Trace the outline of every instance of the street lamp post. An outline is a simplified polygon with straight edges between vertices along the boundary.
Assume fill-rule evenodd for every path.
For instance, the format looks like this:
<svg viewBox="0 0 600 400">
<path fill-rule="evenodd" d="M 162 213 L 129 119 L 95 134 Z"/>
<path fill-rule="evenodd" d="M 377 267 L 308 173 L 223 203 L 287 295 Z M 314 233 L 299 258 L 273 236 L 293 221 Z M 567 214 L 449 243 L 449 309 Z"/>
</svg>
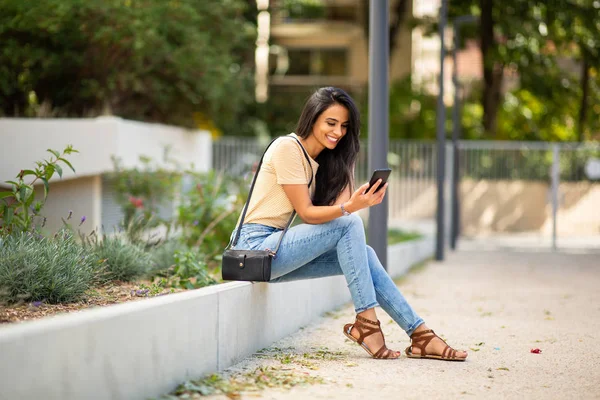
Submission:
<svg viewBox="0 0 600 400">
<path fill-rule="evenodd" d="M 437 203 L 436 228 L 437 226 L 435 259 L 439 261 L 444 260 L 444 239 L 445 235 L 444 226 L 444 198 L 445 164 L 445 108 L 443 96 L 444 96 L 444 64 L 445 52 L 444 35 L 447 19 L 447 0 L 441 0 L 439 27 L 439 33 L 441 46 L 440 55 L 440 63 L 439 90 L 437 104 L 437 122 L 436 126 L 437 148 Z"/>
<path fill-rule="evenodd" d="M 370 0 L 369 25 L 369 134 L 368 162 L 370 171 L 387 167 L 387 160 L 389 125 L 389 68 L 388 64 L 389 56 L 388 10 L 389 4 L 388 0 Z M 384 267 L 387 268 L 387 237 L 388 215 L 388 201 L 386 196 L 381 204 L 370 208 L 369 212 L 368 233 L 368 243 L 375 251 Z"/>
</svg>

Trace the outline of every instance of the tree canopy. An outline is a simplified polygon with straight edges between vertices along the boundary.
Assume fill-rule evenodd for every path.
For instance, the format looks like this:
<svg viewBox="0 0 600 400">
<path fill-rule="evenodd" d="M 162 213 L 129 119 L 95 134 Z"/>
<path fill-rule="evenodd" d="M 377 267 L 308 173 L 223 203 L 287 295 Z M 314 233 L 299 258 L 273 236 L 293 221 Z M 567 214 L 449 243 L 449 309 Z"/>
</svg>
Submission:
<svg viewBox="0 0 600 400">
<path fill-rule="evenodd" d="M 600 0 L 558 0 L 547 2 L 535 0 L 505 0 L 501 2 L 489 0 L 451 0 L 449 10 L 450 22 L 456 16 L 469 14 L 479 16 L 479 25 L 465 28 L 464 36 L 479 39 L 483 60 L 483 89 L 481 99 L 483 110 L 482 120 L 484 129 L 491 138 L 510 138 L 502 127 L 503 121 L 497 121 L 502 109 L 518 103 L 524 105 L 525 115 L 512 115 L 516 118 L 523 117 L 523 122 L 537 132 L 537 139 L 548 140 L 581 140 L 600 130 L 600 79 L 599 75 L 600 59 Z M 509 69 L 517 73 L 520 81 L 519 90 L 508 99 L 504 99 L 501 92 L 504 74 Z M 535 122 L 532 107 L 538 109 L 540 118 Z"/>
<path fill-rule="evenodd" d="M 128 118 L 187 126 L 193 126 L 194 113 L 228 128 L 239 116 L 247 104 L 253 101 L 252 62 L 255 25 L 245 17 L 247 2 L 239 0 L 3 0 L 0 4 L 0 116 L 56 116 L 79 117 L 113 114 Z"/>
</svg>

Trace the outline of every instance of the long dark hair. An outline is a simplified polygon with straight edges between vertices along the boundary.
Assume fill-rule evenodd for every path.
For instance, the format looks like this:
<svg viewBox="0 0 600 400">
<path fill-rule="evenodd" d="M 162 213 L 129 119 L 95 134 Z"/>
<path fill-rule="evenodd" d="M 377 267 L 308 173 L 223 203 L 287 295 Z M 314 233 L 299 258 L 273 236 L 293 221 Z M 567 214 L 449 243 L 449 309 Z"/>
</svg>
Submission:
<svg viewBox="0 0 600 400">
<path fill-rule="evenodd" d="M 322 87 L 312 94 L 305 104 L 297 125 L 296 134 L 304 139 L 310 136 L 315 122 L 322 113 L 334 104 L 342 105 L 348 110 L 349 118 L 346 135 L 341 139 L 333 150 L 324 149 L 315 160 L 320 164 L 316 176 L 316 184 L 313 205 L 331 205 L 337 198 L 347 185 L 353 190 L 353 170 L 360 146 L 359 138 L 360 128 L 360 117 L 359 112 L 352 98 L 342 89 L 331 87 Z"/>
</svg>

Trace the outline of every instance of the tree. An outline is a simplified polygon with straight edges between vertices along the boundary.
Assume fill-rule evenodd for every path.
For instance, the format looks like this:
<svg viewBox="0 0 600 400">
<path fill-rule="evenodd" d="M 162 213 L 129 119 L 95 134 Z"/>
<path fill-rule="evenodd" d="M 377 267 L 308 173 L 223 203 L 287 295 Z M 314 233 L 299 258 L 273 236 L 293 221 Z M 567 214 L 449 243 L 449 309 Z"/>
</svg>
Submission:
<svg viewBox="0 0 600 400">
<path fill-rule="evenodd" d="M 112 114 L 134 119 L 193 126 L 192 113 L 199 113 L 221 125 L 238 119 L 246 104 L 253 100 L 252 67 L 248 53 L 253 51 L 255 27 L 244 18 L 246 4 L 241 0 L 175 0 L 171 1 L 155 0 L 5 0 L 0 3 L 0 114 L 8 116 L 34 116 L 38 115 L 78 117 Z"/>
<path fill-rule="evenodd" d="M 481 101 L 483 108 L 483 126 L 489 136 L 497 139 L 497 121 L 499 108 L 503 104 L 502 93 L 503 78 L 506 69 L 510 68 L 518 73 L 522 87 L 537 95 L 556 101 L 563 101 L 560 96 L 581 96 L 581 105 L 579 111 L 579 137 L 583 138 L 584 125 L 593 119 L 588 116 L 590 91 L 593 87 L 589 81 L 590 72 L 596 72 L 600 61 L 598 54 L 599 43 L 595 33 L 600 29 L 600 2 L 588 0 L 558 0 L 550 2 L 544 2 L 533 0 L 506 0 L 502 2 L 494 2 L 490 0 L 451 0 L 450 5 L 450 20 L 459 15 L 470 14 L 479 15 L 478 29 L 466 29 L 466 36 L 478 37 L 483 59 L 482 72 L 484 84 Z M 581 60 L 581 93 L 574 92 L 567 81 L 572 79 L 564 68 L 559 68 L 557 61 L 561 57 L 574 57 Z M 579 50 L 574 53 L 573 46 Z M 557 86 L 561 91 L 557 92 Z"/>
<path fill-rule="evenodd" d="M 591 76 L 597 75 L 600 64 L 600 43 L 597 33 L 600 29 L 600 2 L 596 1 L 576 0 L 562 0 L 560 6 L 551 10 L 549 21 L 550 35 L 557 48 L 560 52 L 576 59 L 580 64 L 579 78 L 580 92 L 580 103 L 577 121 L 578 141 L 584 140 L 585 136 L 591 134 L 591 129 L 598 118 L 598 112 L 590 112 L 590 96 L 595 96 L 595 101 L 599 100 L 599 94 L 592 84 Z M 589 119 L 590 114 L 594 115 L 593 119 Z"/>
</svg>

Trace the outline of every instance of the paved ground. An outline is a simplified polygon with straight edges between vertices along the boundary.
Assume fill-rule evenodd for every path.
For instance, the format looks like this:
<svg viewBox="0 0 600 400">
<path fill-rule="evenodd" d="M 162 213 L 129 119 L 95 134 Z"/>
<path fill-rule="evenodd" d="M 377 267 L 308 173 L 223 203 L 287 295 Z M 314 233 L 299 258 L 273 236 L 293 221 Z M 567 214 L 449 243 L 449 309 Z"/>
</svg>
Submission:
<svg viewBox="0 0 600 400">
<path fill-rule="evenodd" d="M 369 359 L 363 350 L 346 339 L 341 332 L 343 324 L 354 320 L 351 306 L 329 314 L 293 335 L 278 342 L 272 347 L 228 369 L 228 373 L 248 372 L 258 367 L 271 365 L 300 377 L 309 375 L 322 378 L 323 383 L 296 387 L 288 391 L 275 388 L 242 396 L 242 398 L 285 399 L 431 399 L 454 398 L 565 399 L 600 399 L 600 254 L 585 254 L 463 251 L 449 256 L 446 263 L 431 263 L 421 271 L 413 272 L 399 284 L 400 289 L 430 326 L 457 348 L 469 350 L 469 360 L 461 363 L 406 359 L 381 361 Z M 380 315 L 390 347 L 403 350 L 408 344 L 408 337 L 381 311 Z M 533 348 L 541 348 L 542 354 L 531 354 Z"/>
</svg>

